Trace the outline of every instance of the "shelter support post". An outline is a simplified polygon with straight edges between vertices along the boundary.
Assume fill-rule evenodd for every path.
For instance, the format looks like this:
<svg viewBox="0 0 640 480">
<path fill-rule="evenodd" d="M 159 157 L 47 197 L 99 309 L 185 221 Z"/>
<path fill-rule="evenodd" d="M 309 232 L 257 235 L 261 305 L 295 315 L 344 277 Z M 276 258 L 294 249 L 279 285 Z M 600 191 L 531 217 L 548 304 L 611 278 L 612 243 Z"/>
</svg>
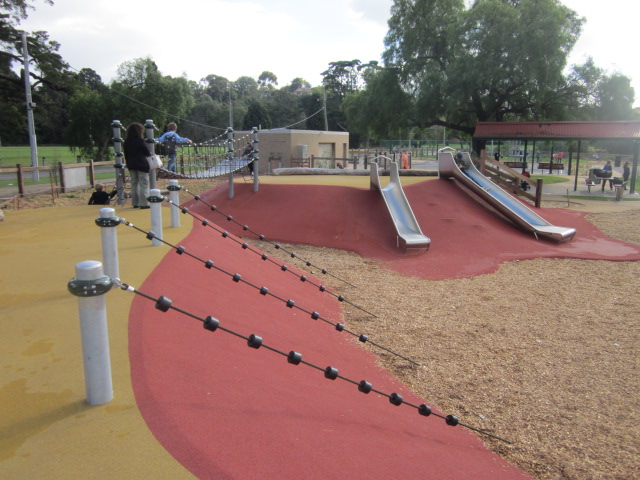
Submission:
<svg viewBox="0 0 640 480">
<path fill-rule="evenodd" d="M 640 142 L 636 139 L 634 142 L 633 165 L 630 180 L 630 188 L 629 193 L 631 194 L 635 193 L 635 186 L 637 175 L 640 146 Z"/>
<path fill-rule="evenodd" d="M 581 147 L 581 141 L 578 141 L 578 149 L 576 159 L 575 177 L 574 182 L 574 192 L 577 191 L 578 180 L 579 170 L 580 157 Z"/>
<path fill-rule="evenodd" d="M 541 206 L 542 190 L 543 180 L 539 177 L 536 181 L 536 185 L 535 206 L 538 208 L 542 207 Z"/>
</svg>

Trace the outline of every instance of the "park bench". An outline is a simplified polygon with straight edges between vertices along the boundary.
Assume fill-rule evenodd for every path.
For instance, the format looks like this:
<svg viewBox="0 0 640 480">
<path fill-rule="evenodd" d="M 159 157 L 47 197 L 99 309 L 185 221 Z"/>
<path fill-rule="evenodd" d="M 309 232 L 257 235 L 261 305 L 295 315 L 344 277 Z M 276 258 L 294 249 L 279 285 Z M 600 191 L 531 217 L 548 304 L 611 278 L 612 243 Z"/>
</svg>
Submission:
<svg viewBox="0 0 640 480">
<path fill-rule="evenodd" d="M 506 161 L 508 162 L 503 162 L 507 167 L 514 168 L 526 168 L 527 166 L 524 162 L 518 161 Z"/>
<path fill-rule="evenodd" d="M 545 162 L 547 163 L 538 163 L 538 167 L 536 167 L 540 170 L 549 170 L 553 171 L 554 170 L 563 171 L 564 169 L 564 164 L 560 163 L 551 163 Z"/>
<path fill-rule="evenodd" d="M 310 166 L 310 158 L 308 157 L 306 158 L 292 158 L 291 161 L 291 166 L 294 167 L 304 167 L 309 168 Z"/>
<path fill-rule="evenodd" d="M 626 183 L 617 177 L 609 178 L 595 177 L 597 178 L 591 178 L 587 177 L 589 178 L 585 178 L 585 183 L 588 189 L 589 194 L 592 187 L 601 185 L 601 182 L 607 183 L 605 182 L 610 181 L 610 189 L 616 188 L 616 193 L 618 196 L 618 189 L 626 190 L 627 181 Z M 604 191 L 604 185 L 603 188 Z"/>
<path fill-rule="evenodd" d="M 590 192 L 591 187 L 598 186 L 599 182 L 597 182 L 590 178 L 585 178 L 585 183 L 588 189 L 589 194 Z"/>
</svg>

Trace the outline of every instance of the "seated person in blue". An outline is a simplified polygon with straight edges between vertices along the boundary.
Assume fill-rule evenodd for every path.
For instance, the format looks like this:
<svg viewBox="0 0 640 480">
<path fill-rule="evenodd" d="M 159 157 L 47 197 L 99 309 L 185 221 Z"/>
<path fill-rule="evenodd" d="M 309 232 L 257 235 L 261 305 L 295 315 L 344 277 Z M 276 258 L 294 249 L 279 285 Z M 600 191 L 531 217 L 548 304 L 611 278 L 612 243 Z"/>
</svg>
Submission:
<svg viewBox="0 0 640 480">
<path fill-rule="evenodd" d="M 602 170 L 603 175 L 601 176 L 604 178 L 611 178 L 613 172 L 611 162 L 609 159 L 603 167 Z M 602 180 L 602 192 L 604 192 L 605 188 L 606 180 Z M 613 181 L 609 180 L 610 189 L 612 189 L 612 182 Z"/>
</svg>

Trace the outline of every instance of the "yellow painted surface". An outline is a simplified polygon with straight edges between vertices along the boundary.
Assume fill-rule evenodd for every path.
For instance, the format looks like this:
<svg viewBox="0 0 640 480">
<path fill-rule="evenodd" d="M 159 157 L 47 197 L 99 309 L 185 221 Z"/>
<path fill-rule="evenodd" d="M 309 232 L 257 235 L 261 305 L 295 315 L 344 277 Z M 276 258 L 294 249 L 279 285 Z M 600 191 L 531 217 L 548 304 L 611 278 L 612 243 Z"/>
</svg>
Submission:
<svg viewBox="0 0 640 480">
<path fill-rule="evenodd" d="M 136 478 L 173 479 L 194 478 L 156 440 L 148 429 L 136 405 L 131 385 L 128 351 L 128 316 L 133 294 L 116 289 L 106 294 L 114 397 L 110 403 L 100 406 L 89 406 L 86 402 L 77 298 L 68 292 L 67 283 L 75 274 L 75 264 L 85 260 L 102 260 L 100 227 L 94 225 L 100 209 L 92 206 L 5 211 L 5 219 L 0 225 L 0 467 L 0 477 L 10 479 L 63 478 L 67 479 L 110 478 Z M 166 246 L 153 247 L 145 235 L 121 224 L 117 228 L 122 281 L 138 287 L 169 250 Z M 164 239 L 175 244 L 189 233 L 192 223 L 182 218 L 181 228 L 170 228 L 169 208 L 163 209 Z M 135 210 L 128 206 L 115 212 L 146 231 L 150 228 L 149 210 Z"/>
<path fill-rule="evenodd" d="M 86 402 L 77 298 L 68 292 L 67 284 L 75 275 L 75 264 L 87 260 L 102 260 L 100 227 L 95 225 L 100 207 L 82 206 L 13 211 L 5 211 L 5 221 L 0 222 L 0 474 L 1 478 L 15 479 L 62 478 L 68 479 L 129 478 L 176 479 L 193 478 L 156 440 L 147 427 L 137 407 L 131 386 L 128 350 L 128 315 L 134 295 L 116 288 L 106 295 L 114 398 L 109 404 L 90 407 Z M 165 245 L 154 247 L 142 233 L 120 224 L 117 228 L 121 280 L 138 288 L 169 250 Z M 369 176 L 326 175 L 260 176 L 263 184 L 304 184 L 335 185 L 369 188 Z M 181 215 L 181 228 L 170 228 L 170 212 L 166 205 L 163 209 L 164 239 L 176 245 L 189 233 L 193 222 Z M 149 211 L 126 207 L 115 207 L 117 214 L 147 232 L 150 228 Z M 401 177 L 402 185 L 431 180 L 435 177 Z M 382 177 L 383 187 L 390 177 Z"/>
<path fill-rule="evenodd" d="M 263 175 L 259 177 L 260 183 L 271 184 L 285 184 L 308 185 L 330 185 L 356 187 L 368 189 L 370 184 L 370 177 L 365 175 L 286 175 L 281 176 L 277 175 Z M 437 177 L 423 176 L 402 176 L 400 179 L 401 184 L 405 186 L 421 182 L 437 179 Z M 389 176 L 382 176 L 380 179 L 382 188 L 389 183 Z"/>
</svg>

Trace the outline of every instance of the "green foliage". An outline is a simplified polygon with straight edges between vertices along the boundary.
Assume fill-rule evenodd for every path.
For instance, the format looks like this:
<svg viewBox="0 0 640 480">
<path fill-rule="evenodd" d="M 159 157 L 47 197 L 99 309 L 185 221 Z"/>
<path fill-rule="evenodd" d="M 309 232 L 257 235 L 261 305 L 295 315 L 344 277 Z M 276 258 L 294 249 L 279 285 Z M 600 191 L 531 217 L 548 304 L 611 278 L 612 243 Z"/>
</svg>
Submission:
<svg viewBox="0 0 640 480">
<path fill-rule="evenodd" d="M 495 121 L 536 119 L 558 114 L 574 92 L 563 75 L 568 54 L 578 38 L 583 20 L 573 11 L 554 0 L 520 0 L 516 2 L 501 0 L 477 0 L 467 10 L 462 0 L 397 0 L 392 9 L 384 56 L 386 63 L 400 69 L 403 86 L 415 95 L 419 115 L 425 125 L 440 124 L 468 134 L 472 133 L 477 121 Z"/>
<path fill-rule="evenodd" d="M 599 83 L 599 113 L 598 118 L 601 120 L 613 121 L 626 120 L 632 120 L 634 117 L 632 106 L 635 99 L 634 90 L 631 86 L 629 78 L 619 74 L 615 74 L 605 78 Z"/>
<path fill-rule="evenodd" d="M 285 87 L 289 92 L 293 93 L 301 89 L 311 89 L 311 84 L 307 81 L 299 77 L 295 77 L 297 78 L 294 78 L 289 86 Z"/>
<path fill-rule="evenodd" d="M 364 76 L 368 68 L 377 67 L 377 62 L 373 61 L 363 65 L 360 60 L 355 59 L 350 61 L 340 61 L 330 62 L 329 67 L 325 72 L 322 72 L 323 78 L 323 84 L 329 94 L 336 94 L 342 101 L 348 93 L 352 93 L 358 90 L 362 87 L 364 80 Z"/>
<path fill-rule="evenodd" d="M 263 71 L 258 78 L 258 84 L 261 88 L 274 87 L 278 85 L 277 76 L 269 71 Z"/>
<path fill-rule="evenodd" d="M 181 123 L 181 131 L 186 137 L 200 141 L 207 141 L 216 137 L 222 133 L 223 126 L 228 124 L 228 105 L 212 99 L 208 94 L 201 92 L 197 92 L 195 98 L 195 104 L 189 115 L 189 122 Z M 211 128 L 210 126 L 220 125 L 219 129 Z"/>
<path fill-rule="evenodd" d="M 551 175 L 531 175 L 531 180 L 543 179 L 544 183 L 544 184 L 551 185 L 549 184 L 563 183 L 567 182 L 567 178 L 566 177 L 562 177 Z"/>
<path fill-rule="evenodd" d="M 200 85 L 204 90 L 204 92 L 214 101 L 223 103 L 228 101 L 230 93 L 230 88 L 231 82 L 224 77 L 213 75 L 208 75 L 200 81 Z"/>
<path fill-rule="evenodd" d="M 22 20 L 27 18 L 28 10 L 33 8 L 31 0 L 3 0 L 0 4 L 0 116 L 3 120 L 2 140 L 6 143 L 20 143 L 28 139 L 24 90 L 24 68 L 19 75 L 14 72 L 23 64 L 23 51 L 22 32 L 19 27 Z M 70 87 L 66 64 L 57 52 L 60 46 L 57 42 L 49 40 L 47 32 L 33 32 L 25 37 L 30 60 L 29 71 L 32 88 L 32 102 L 39 106 L 45 116 L 37 126 L 47 139 L 53 141 L 61 140 L 59 124 L 64 124 L 64 111 L 66 96 Z M 51 0 L 46 0 L 45 4 L 52 5 Z M 51 129 L 57 123 L 58 129 Z"/>
<path fill-rule="evenodd" d="M 307 117 L 305 128 L 309 130 L 317 130 L 321 131 L 325 130 L 324 116 L 321 110 L 323 106 L 323 96 L 321 91 L 317 91 L 309 95 L 301 98 L 301 103 L 303 107 L 306 119 Z"/>
<path fill-rule="evenodd" d="M 400 86 L 396 69 L 384 69 L 370 73 L 367 77 L 367 86 L 365 90 L 348 95 L 343 104 L 344 109 L 351 132 L 360 134 L 362 140 L 372 139 L 377 140 L 388 138 L 405 138 L 411 129 L 412 115 L 412 104 L 411 97 Z"/>
<path fill-rule="evenodd" d="M 258 94 L 258 82 L 252 78 L 247 76 L 240 77 L 234 82 L 232 87 L 236 97 L 241 100 L 248 100 L 257 98 Z"/>
<path fill-rule="evenodd" d="M 264 129 L 271 129 L 271 119 L 265 108 L 257 101 L 253 101 L 249 103 L 246 115 L 244 116 L 242 128 L 244 130 L 249 130 L 256 126 Z"/>
<path fill-rule="evenodd" d="M 296 124 L 305 118 L 304 112 L 301 103 L 301 97 L 291 92 L 289 88 L 285 87 L 273 91 L 260 102 L 263 106 L 270 119 L 270 128 L 280 128 Z"/>
<path fill-rule="evenodd" d="M 110 103 L 111 98 L 107 93 L 107 87 L 95 78 L 87 84 L 82 84 L 72 96 L 69 108 L 69 116 L 71 120 L 65 132 L 65 140 L 67 144 L 78 147 L 84 157 L 93 158 L 99 161 L 103 160 L 106 149 L 111 138 L 111 132 L 104 120 L 112 109 Z"/>
</svg>

